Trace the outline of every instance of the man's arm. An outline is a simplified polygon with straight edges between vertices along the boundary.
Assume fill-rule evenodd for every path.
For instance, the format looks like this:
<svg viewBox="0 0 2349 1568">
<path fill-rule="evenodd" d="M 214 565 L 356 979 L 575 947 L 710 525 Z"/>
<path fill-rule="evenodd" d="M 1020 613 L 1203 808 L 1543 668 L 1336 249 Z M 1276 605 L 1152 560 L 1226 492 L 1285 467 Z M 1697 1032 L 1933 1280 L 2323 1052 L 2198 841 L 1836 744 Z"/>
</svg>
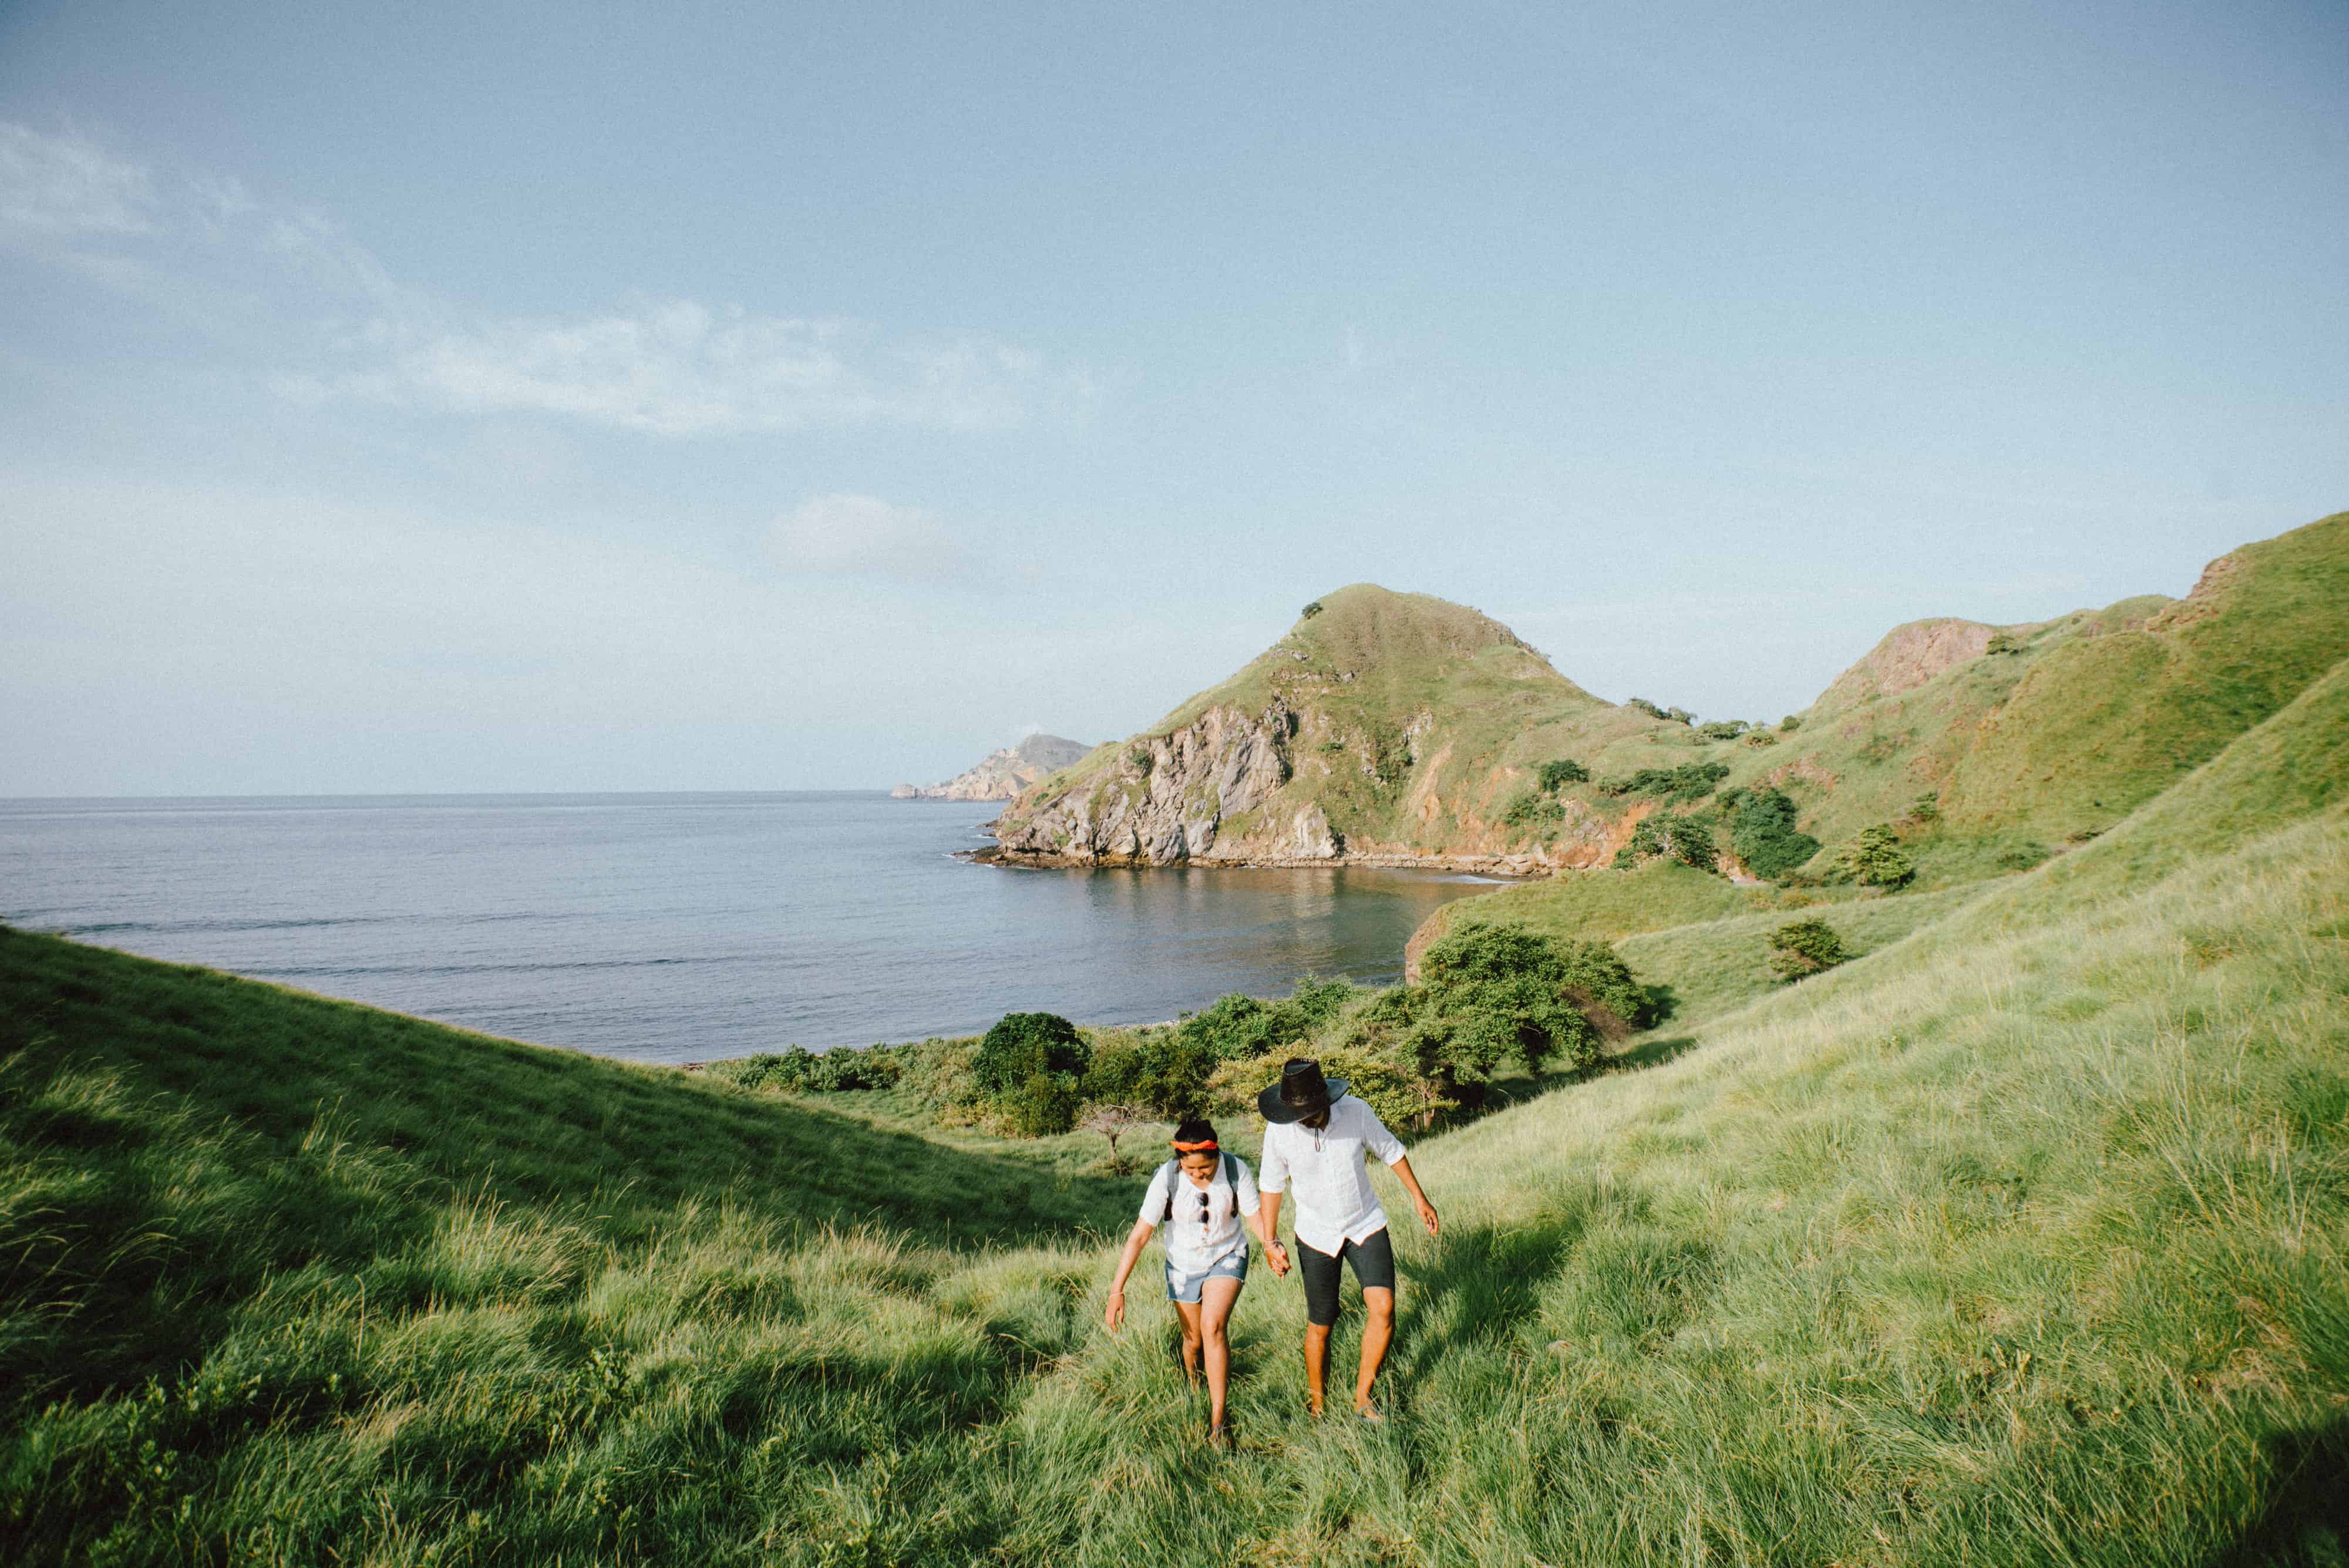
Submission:
<svg viewBox="0 0 2349 1568">
<path fill-rule="evenodd" d="M 1437 1211 L 1424 1194 L 1410 1166 L 1407 1156 L 1400 1154 L 1389 1163 L 1415 1203 L 1418 1215 L 1431 1238 L 1439 1234 L 1440 1225 Z"/>
</svg>

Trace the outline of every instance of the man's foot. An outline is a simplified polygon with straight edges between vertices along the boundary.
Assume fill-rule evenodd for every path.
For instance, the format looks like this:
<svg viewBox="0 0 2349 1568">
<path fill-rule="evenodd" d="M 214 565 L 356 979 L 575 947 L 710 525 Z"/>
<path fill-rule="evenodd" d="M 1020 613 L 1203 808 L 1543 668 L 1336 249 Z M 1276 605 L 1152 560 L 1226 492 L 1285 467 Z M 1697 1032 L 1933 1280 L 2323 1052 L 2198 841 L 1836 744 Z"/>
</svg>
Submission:
<svg viewBox="0 0 2349 1568">
<path fill-rule="evenodd" d="M 1225 1422 L 1216 1422 L 1209 1427 L 1207 1437 L 1208 1445 L 1211 1449 L 1227 1451 L 1233 1447 L 1228 1424 Z"/>
<path fill-rule="evenodd" d="M 1357 1405 L 1356 1413 L 1359 1418 L 1364 1422 L 1375 1425 L 1385 1425 L 1385 1417 L 1367 1400 Z"/>
</svg>

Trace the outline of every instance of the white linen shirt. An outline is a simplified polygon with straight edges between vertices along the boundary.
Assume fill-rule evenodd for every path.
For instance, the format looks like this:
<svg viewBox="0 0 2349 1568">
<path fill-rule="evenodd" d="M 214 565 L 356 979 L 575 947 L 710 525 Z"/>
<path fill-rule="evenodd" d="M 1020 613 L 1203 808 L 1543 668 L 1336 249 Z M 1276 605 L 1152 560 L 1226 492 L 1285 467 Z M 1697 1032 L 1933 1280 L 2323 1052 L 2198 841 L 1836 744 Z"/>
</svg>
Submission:
<svg viewBox="0 0 2349 1568">
<path fill-rule="evenodd" d="M 1154 1227 L 1166 1220 L 1163 1242 L 1168 1266 L 1185 1275 L 1202 1273 L 1247 1245 L 1239 1217 L 1257 1215 L 1261 1206 L 1257 1182 L 1245 1159 L 1226 1155 L 1205 1189 L 1193 1184 L 1174 1160 L 1164 1163 L 1149 1183 L 1137 1219 Z M 1208 1199 L 1204 1219 L 1199 1200 L 1203 1196 Z M 1232 1177 L 1227 1182 L 1224 1167 L 1227 1161 Z M 1171 1218 L 1167 1203 L 1173 1199 Z"/>
<path fill-rule="evenodd" d="M 1392 1166 L 1405 1158 L 1406 1149 L 1363 1101 L 1348 1094 L 1331 1106 L 1327 1127 L 1316 1130 L 1298 1123 L 1268 1125 L 1262 1145 L 1262 1190 L 1278 1194 L 1295 1187 L 1294 1230 L 1298 1241 L 1325 1254 L 1337 1254 L 1348 1241 L 1363 1241 L 1388 1225 L 1387 1216 L 1367 1177 L 1365 1151 Z"/>
</svg>

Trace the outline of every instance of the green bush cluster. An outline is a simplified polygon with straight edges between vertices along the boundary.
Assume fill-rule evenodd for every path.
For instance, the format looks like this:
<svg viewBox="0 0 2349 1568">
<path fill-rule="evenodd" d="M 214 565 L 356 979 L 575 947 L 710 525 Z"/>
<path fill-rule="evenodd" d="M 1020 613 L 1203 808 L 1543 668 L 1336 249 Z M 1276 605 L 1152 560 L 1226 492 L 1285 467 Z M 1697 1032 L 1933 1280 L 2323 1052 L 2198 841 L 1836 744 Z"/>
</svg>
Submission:
<svg viewBox="0 0 2349 1568">
<path fill-rule="evenodd" d="M 1838 857 L 1838 871 L 1861 885 L 1894 889 L 1906 886 L 1917 875 L 1914 862 L 1900 846 L 1899 832 L 1889 825 L 1879 825 L 1864 829 L 1851 846 Z"/>
<path fill-rule="evenodd" d="M 792 1045 L 781 1054 L 769 1053 L 710 1064 L 707 1070 L 711 1077 L 749 1089 L 768 1089 L 802 1093 L 833 1093 L 885 1089 L 896 1084 L 904 1066 L 896 1049 L 879 1045 L 862 1050 L 842 1048 L 818 1054 Z"/>
<path fill-rule="evenodd" d="M 1713 833 L 1715 823 L 1704 814 L 1648 817 L 1636 824 L 1630 842 L 1617 852 L 1612 864 L 1616 869 L 1631 869 L 1647 860 L 1667 857 L 1708 873 L 1716 869 L 1718 853 Z"/>
<path fill-rule="evenodd" d="M 1696 726 L 1696 733 L 1704 739 L 1718 741 L 1734 740 L 1754 727 L 1745 721 L 1726 720 L 1711 722 Z"/>
<path fill-rule="evenodd" d="M 1630 774 L 1600 780 L 1596 786 L 1600 793 L 1612 796 L 1636 795 L 1663 799 L 1667 804 L 1690 804 L 1710 795 L 1729 774 L 1728 764 L 1717 762 L 1697 762 L 1671 768 L 1647 768 Z"/>
<path fill-rule="evenodd" d="M 1813 857 L 1820 847 L 1819 840 L 1797 829 L 1797 807 L 1790 796 L 1773 787 L 1724 790 L 1719 803 L 1729 822 L 1731 850 L 1757 877 L 1777 881 Z"/>
<path fill-rule="evenodd" d="M 1798 715 L 1790 714 L 1784 717 L 1777 727 L 1781 732 L 1794 732 L 1801 728 L 1802 721 Z"/>
<path fill-rule="evenodd" d="M 1557 759 L 1542 763 L 1538 772 L 1538 786 L 1544 792 L 1554 793 L 1567 784 L 1589 782 L 1591 775 L 1588 768 L 1579 762 L 1572 759 Z"/>
<path fill-rule="evenodd" d="M 1767 940 L 1769 967 L 1784 981 L 1795 981 L 1843 962 L 1850 956 L 1837 933 L 1823 920 L 1814 918 L 1791 922 L 1774 930 Z"/>
<path fill-rule="evenodd" d="M 1511 826 L 1537 826 L 1562 822 L 1565 814 L 1564 805 L 1552 795 L 1537 791 L 1526 791 L 1514 797 L 1504 810 L 1503 822 Z"/>
<path fill-rule="evenodd" d="M 1091 1062 L 1092 1051 L 1070 1020 L 1046 1012 L 1007 1013 L 984 1037 L 971 1064 L 971 1079 L 979 1097 L 1022 1136 L 1044 1136 L 1070 1131 L 1081 1101 L 1081 1085 Z"/>
<path fill-rule="evenodd" d="M 1625 705 L 1660 721 L 1668 720 L 1668 714 L 1664 708 L 1643 698 L 1634 696 L 1628 699 Z"/>
<path fill-rule="evenodd" d="M 1356 1012 L 1320 1047 L 1325 1065 L 1340 1061 L 1385 1075 L 1374 1086 L 1388 1104 L 1363 1094 L 1382 1116 L 1415 1115 L 1423 1124 L 1448 1108 L 1481 1106 L 1493 1076 L 1511 1064 L 1537 1071 L 1557 1061 L 1579 1070 L 1596 1063 L 1604 1035 L 1638 1027 L 1650 1011 L 1647 994 L 1618 955 L 1601 943 L 1557 940 L 1520 927 L 1472 924 L 1446 935 L 1425 951 L 1419 982 L 1390 989 Z"/>
</svg>

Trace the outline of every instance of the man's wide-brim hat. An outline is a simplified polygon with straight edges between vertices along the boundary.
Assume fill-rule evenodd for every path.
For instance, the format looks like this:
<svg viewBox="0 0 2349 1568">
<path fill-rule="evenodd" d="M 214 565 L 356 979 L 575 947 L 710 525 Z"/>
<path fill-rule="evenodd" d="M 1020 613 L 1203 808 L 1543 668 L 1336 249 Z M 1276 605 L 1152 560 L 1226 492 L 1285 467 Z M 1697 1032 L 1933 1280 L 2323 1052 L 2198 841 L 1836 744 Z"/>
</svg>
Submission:
<svg viewBox="0 0 2349 1568">
<path fill-rule="evenodd" d="M 1280 1082 L 1259 1092 L 1258 1109 L 1268 1121 L 1278 1124 L 1294 1123 L 1330 1106 L 1348 1092 L 1348 1080 L 1325 1078 L 1320 1064 L 1314 1059 L 1290 1058 L 1284 1065 Z"/>
</svg>

